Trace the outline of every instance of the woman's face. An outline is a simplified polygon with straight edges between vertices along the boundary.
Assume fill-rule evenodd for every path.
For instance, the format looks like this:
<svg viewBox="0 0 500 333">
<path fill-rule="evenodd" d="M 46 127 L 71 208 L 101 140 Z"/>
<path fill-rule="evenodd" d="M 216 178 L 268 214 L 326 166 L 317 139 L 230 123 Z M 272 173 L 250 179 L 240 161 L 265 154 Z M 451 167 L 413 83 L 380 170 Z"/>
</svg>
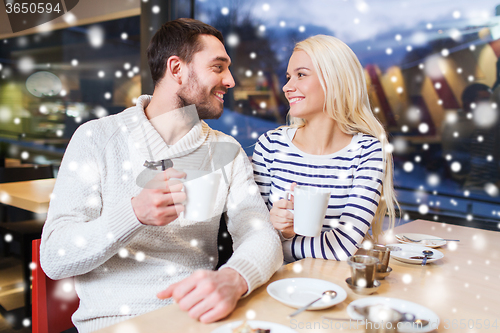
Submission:
<svg viewBox="0 0 500 333">
<path fill-rule="evenodd" d="M 311 59 L 307 53 L 299 50 L 293 53 L 289 61 L 286 75 L 288 81 L 283 88 L 286 97 L 290 105 L 290 115 L 294 117 L 307 119 L 319 115 L 324 115 L 323 110 L 325 99 L 324 92 L 319 79 L 318 74 L 315 70 Z"/>
</svg>

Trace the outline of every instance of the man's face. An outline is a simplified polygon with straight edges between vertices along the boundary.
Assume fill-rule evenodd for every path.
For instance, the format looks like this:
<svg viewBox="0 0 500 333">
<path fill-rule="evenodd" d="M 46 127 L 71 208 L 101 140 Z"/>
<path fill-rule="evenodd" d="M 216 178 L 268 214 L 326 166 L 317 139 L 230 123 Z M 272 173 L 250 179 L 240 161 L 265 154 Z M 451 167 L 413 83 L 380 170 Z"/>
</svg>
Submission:
<svg viewBox="0 0 500 333">
<path fill-rule="evenodd" d="M 220 117 L 223 111 L 223 98 L 228 89 L 234 87 L 234 80 L 229 70 L 230 60 L 222 43 L 216 37 L 209 35 L 199 35 L 199 40 L 203 45 L 202 51 L 195 53 L 191 62 L 186 66 L 187 70 L 187 80 L 183 80 L 182 85 L 178 92 L 179 102 L 182 107 L 195 104 L 200 119 L 216 119 Z"/>
</svg>

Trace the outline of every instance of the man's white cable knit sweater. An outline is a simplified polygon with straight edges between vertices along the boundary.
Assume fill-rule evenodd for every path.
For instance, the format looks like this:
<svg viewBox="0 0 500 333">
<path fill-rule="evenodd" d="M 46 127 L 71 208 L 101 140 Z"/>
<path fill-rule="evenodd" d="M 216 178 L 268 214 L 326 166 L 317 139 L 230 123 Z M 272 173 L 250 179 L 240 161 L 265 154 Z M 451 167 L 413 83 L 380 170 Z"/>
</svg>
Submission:
<svg viewBox="0 0 500 333">
<path fill-rule="evenodd" d="M 241 147 L 235 159 L 228 163 L 224 168 L 229 184 L 222 180 L 217 195 L 215 216 L 207 222 L 185 221 L 181 217 L 164 227 L 142 225 L 136 218 L 131 203 L 131 198 L 138 195 L 142 189 L 136 183 L 136 178 L 144 169 L 144 160 L 173 159 L 175 169 L 193 169 L 193 164 L 208 171 L 212 165 L 210 143 L 227 142 L 240 145 L 233 138 L 209 128 L 204 122 L 200 122 L 175 144 L 168 147 L 143 113 L 150 100 L 151 96 L 140 96 L 136 106 L 115 115 L 88 122 L 78 128 L 68 146 L 59 171 L 42 237 L 41 252 L 41 267 L 52 280 L 75 276 L 75 285 L 81 304 L 72 318 L 79 332 L 89 332 L 169 304 L 171 300 L 160 300 L 155 295 L 171 284 L 186 278 L 198 269 L 214 270 L 218 260 L 217 238 L 220 216 L 227 205 L 228 229 L 233 239 L 235 253 L 223 267 L 229 267 L 239 272 L 248 284 L 248 293 L 267 281 L 283 262 L 280 240 L 269 221 L 269 213 L 253 180 L 252 168 Z"/>
</svg>

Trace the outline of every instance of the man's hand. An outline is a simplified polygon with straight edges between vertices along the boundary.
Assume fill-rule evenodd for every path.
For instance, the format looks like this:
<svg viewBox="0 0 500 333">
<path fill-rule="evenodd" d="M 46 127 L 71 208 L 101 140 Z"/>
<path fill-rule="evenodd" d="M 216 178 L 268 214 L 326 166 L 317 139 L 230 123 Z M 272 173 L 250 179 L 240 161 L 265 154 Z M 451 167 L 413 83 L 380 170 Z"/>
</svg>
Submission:
<svg viewBox="0 0 500 333">
<path fill-rule="evenodd" d="M 148 182 L 145 188 L 136 197 L 132 198 L 132 206 L 135 214 L 138 220 L 145 225 L 162 226 L 166 225 L 175 220 L 184 209 L 184 207 L 181 203 L 186 200 L 186 194 L 182 192 L 183 184 L 178 180 L 169 180 L 172 178 L 182 178 L 186 177 L 186 173 L 170 168 L 155 176 L 152 180 Z"/>
<path fill-rule="evenodd" d="M 273 203 L 273 207 L 270 211 L 270 220 L 272 224 L 275 229 L 280 231 L 285 238 L 290 238 L 296 235 L 293 228 L 294 220 L 294 214 L 287 209 L 294 209 L 294 198 L 292 194 L 291 200 L 282 199 Z M 293 191 L 297 183 L 292 183 L 291 190 Z"/>
<path fill-rule="evenodd" d="M 247 283 L 239 273 L 230 268 L 224 268 L 218 271 L 198 270 L 189 277 L 177 283 L 171 285 L 163 291 L 157 294 L 157 298 L 164 299 L 172 297 L 179 306 L 181 310 L 188 311 L 190 317 L 199 320 L 204 323 L 209 323 L 214 322 L 225 317 L 233 311 L 239 299 L 248 289 Z"/>
</svg>

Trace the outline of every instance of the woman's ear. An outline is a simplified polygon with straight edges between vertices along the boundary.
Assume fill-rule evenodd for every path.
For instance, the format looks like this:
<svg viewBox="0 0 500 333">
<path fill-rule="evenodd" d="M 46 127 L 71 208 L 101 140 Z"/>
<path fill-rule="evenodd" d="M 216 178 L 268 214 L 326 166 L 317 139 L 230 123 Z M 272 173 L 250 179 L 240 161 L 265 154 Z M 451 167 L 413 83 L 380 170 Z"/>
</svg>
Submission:
<svg viewBox="0 0 500 333">
<path fill-rule="evenodd" d="M 167 76 L 167 75 L 179 84 L 182 84 L 182 75 L 184 64 L 184 62 L 177 56 L 171 56 L 167 61 L 167 66 L 165 76 Z"/>
</svg>

